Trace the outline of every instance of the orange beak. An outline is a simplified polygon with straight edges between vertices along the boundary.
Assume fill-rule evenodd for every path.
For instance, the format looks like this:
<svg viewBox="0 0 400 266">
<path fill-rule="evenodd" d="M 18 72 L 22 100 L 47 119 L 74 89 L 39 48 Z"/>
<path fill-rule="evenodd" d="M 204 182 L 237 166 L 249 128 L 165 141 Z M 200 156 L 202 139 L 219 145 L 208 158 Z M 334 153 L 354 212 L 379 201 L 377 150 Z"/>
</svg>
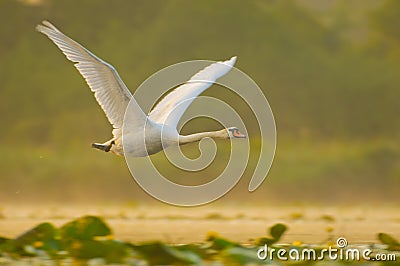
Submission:
<svg viewBox="0 0 400 266">
<path fill-rule="evenodd" d="M 233 136 L 236 138 L 246 138 L 246 135 L 243 134 L 238 131 L 239 130 L 234 130 L 233 132 Z"/>
</svg>

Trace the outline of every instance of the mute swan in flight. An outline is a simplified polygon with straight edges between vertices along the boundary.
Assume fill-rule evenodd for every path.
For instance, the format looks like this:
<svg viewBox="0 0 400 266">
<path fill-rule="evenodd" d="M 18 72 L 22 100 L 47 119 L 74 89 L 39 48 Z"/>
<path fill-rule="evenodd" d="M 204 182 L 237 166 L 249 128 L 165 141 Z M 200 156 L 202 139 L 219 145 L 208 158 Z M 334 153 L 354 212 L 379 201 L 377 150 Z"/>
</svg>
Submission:
<svg viewBox="0 0 400 266">
<path fill-rule="evenodd" d="M 217 131 L 198 133 L 184 136 L 179 134 L 176 128 L 179 121 L 185 111 L 197 96 L 207 89 L 218 79 L 230 71 L 236 60 L 235 56 L 229 60 L 212 64 L 191 77 L 189 81 L 173 90 L 162 99 L 147 116 L 143 112 L 113 66 L 99 58 L 82 46 L 64 34 L 48 21 L 43 21 L 42 24 L 37 25 L 36 30 L 44 34 L 53 41 L 69 60 L 73 62 L 80 73 L 85 79 L 99 104 L 102 108 L 113 127 L 113 138 L 103 144 L 93 143 L 92 147 L 106 152 L 110 151 L 117 155 L 124 155 L 122 140 L 122 129 L 125 112 L 130 101 L 134 101 L 134 119 L 124 130 L 125 154 L 134 157 L 142 157 L 156 153 L 171 145 L 180 145 L 199 141 L 206 137 L 225 139 L 234 138 L 246 138 L 235 126 Z"/>
</svg>

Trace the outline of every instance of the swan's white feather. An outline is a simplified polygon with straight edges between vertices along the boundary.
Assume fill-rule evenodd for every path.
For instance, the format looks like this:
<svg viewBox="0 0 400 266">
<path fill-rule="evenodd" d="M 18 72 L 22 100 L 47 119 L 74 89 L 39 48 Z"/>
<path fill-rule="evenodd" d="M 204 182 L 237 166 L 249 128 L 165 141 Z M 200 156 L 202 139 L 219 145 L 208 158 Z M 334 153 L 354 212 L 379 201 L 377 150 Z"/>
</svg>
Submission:
<svg viewBox="0 0 400 266">
<path fill-rule="evenodd" d="M 44 21 L 35 28 L 50 38 L 66 56 L 69 60 L 75 63 L 75 66 L 84 78 L 94 94 L 96 99 L 104 111 L 110 123 L 116 128 L 122 128 L 125 111 L 129 102 L 132 98 L 132 95 L 113 66 L 99 58 L 81 45 L 64 34 L 48 21 Z M 146 116 L 136 103 L 135 112 L 139 121 L 144 123 Z"/>
<path fill-rule="evenodd" d="M 114 138 L 102 145 L 111 145 L 110 151 L 119 155 L 124 155 L 122 143 L 122 129 L 125 112 L 130 102 L 129 117 L 129 122 L 124 131 L 124 137 L 128 138 L 127 153 L 131 156 L 146 156 L 157 152 L 175 143 L 179 143 L 180 137 L 176 130 L 177 125 L 184 112 L 196 97 L 209 87 L 218 79 L 230 71 L 237 59 L 233 56 L 230 60 L 215 63 L 205 68 L 193 76 L 189 81 L 175 89 L 163 99 L 159 103 L 147 117 L 137 103 L 113 66 L 99 58 L 78 43 L 65 35 L 48 21 L 44 21 L 35 28 L 51 39 L 70 61 L 74 62 L 76 67 L 86 81 L 106 115 L 109 121 L 114 127 L 113 133 Z M 207 134 L 218 138 L 227 138 L 226 130 L 215 132 L 207 132 Z M 198 141 L 204 134 L 193 134 L 192 141 Z"/>
<path fill-rule="evenodd" d="M 216 80 L 229 72 L 232 68 L 236 61 L 236 55 L 227 61 L 222 61 L 214 63 L 200 71 L 190 78 L 190 80 L 184 84 L 178 87 L 164 97 L 154 108 L 149 114 L 149 118 L 153 121 L 160 124 L 164 124 L 174 128 L 176 128 L 180 119 L 186 110 L 195 98 L 211 86 Z"/>
</svg>

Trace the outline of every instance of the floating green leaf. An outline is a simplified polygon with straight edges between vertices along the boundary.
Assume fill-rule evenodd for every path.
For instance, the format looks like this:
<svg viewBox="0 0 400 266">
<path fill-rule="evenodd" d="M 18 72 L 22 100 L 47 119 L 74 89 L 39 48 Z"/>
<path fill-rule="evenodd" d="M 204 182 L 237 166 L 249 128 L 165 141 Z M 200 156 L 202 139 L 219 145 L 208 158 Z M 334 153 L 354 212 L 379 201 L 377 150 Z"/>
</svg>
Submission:
<svg viewBox="0 0 400 266">
<path fill-rule="evenodd" d="M 388 250 L 395 250 L 400 251 L 400 242 L 396 239 L 388 234 L 384 233 L 379 233 L 378 235 L 378 239 L 384 244 L 388 245 Z"/>
<path fill-rule="evenodd" d="M 111 234 L 111 230 L 109 227 L 101 218 L 93 216 L 84 216 L 82 217 L 67 223 L 60 228 L 60 233 L 61 239 L 68 241 L 69 240 L 91 240 L 95 237 L 100 236 L 107 236 Z"/>
<path fill-rule="evenodd" d="M 232 248 L 225 249 L 220 255 L 220 256 L 224 262 L 230 263 L 234 262 L 239 264 L 242 265 L 246 265 L 252 263 L 259 263 L 261 262 L 259 258 L 257 256 L 257 249 L 252 248 L 238 247 L 230 247 Z"/>
<path fill-rule="evenodd" d="M 25 246 L 30 246 L 34 247 L 38 245 L 42 246 L 46 242 L 53 241 L 56 233 L 55 227 L 49 223 L 42 223 L 25 232 L 14 239 L 7 242 L 5 246 L 5 250 L 12 253 L 22 255 L 32 255 L 32 252 L 26 252 Z"/>
<path fill-rule="evenodd" d="M 99 241 L 95 240 L 74 240 L 71 244 L 67 249 L 69 253 L 72 257 L 80 259 L 103 258 L 109 263 L 117 263 L 121 262 L 127 256 L 128 252 L 128 247 L 123 243 L 118 241 L 112 240 Z"/>
<path fill-rule="evenodd" d="M 270 232 L 271 236 L 278 241 L 286 230 L 287 230 L 287 226 L 283 224 L 279 223 L 271 227 Z"/>
<path fill-rule="evenodd" d="M 262 237 L 256 240 L 256 245 L 260 246 L 263 245 L 268 244 L 266 245 L 271 245 L 279 241 L 283 234 L 287 229 L 287 226 L 283 224 L 279 223 L 277 224 L 276 224 L 270 228 L 270 233 L 271 237 Z"/>
<path fill-rule="evenodd" d="M 321 216 L 320 219 L 325 221 L 328 222 L 334 222 L 335 220 L 335 219 L 332 215 L 326 214 L 325 214 Z"/>
<path fill-rule="evenodd" d="M 169 246 L 160 242 L 151 242 L 153 243 L 148 243 L 140 245 L 134 246 L 134 250 L 138 252 L 150 265 L 160 265 L 183 264 L 198 264 L 203 260 L 198 254 L 193 251 L 189 250 L 180 250 L 172 246 Z"/>
<path fill-rule="evenodd" d="M 211 259 L 214 254 L 214 252 L 210 250 L 203 245 L 189 244 L 182 244 L 184 245 L 179 245 L 175 246 L 176 249 L 180 251 L 189 252 L 187 251 L 194 253 L 198 255 L 203 259 Z"/>
<path fill-rule="evenodd" d="M 54 239 L 55 233 L 55 228 L 52 224 L 48 223 L 41 223 L 35 227 L 25 232 L 17 237 L 14 241 L 21 244 L 32 244 L 33 242 L 40 241 L 45 241 Z"/>
<path fill-rule="evenodd" d="M 241 246 L 241 245 L 237 243 L 227 239 L 221 237 L 217 234 L 214 233 L 210 234 L 210 232 L 206 240 L 210 243 L 209 248 L 217 250 L 222 250 L 233 247 Z"/>
<path fill-rule="evenodd" d="M 4 237 L 0 237 L 0 252 L 1 252 L 3 248 L 10 240 L 10 239 Z"/>
<path fill-rule="evenodd" d="M 261 246 L 266 245 L 270 246 L 275 243 L 276 243 L 276 240 L 272 238 L 265 237 L 261 237 L 257 239 L 255 243 L 257 246 Z"/>
<path fill-rule="evenodd" d="M 1 237 L 0 238 L 0 245 L 1 245 L 5 243 L 10 240 L 9 238 Z"/>
</svg>

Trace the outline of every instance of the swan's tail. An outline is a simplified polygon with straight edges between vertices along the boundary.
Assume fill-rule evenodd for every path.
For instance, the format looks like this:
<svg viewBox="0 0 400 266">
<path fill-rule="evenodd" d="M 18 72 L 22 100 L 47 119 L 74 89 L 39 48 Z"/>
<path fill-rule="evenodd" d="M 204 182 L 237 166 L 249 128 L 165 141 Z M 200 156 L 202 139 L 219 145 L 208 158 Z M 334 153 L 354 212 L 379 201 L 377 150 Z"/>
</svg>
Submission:
<svg viewBox="0 0 400 266">
<path fill-rule="evenodd" d="M 92 148 L 95 148 L 103 151 L 108 152 L 110 151 L 112 146 L 114 143 L 114 141 L 110 142 L 107 142 L 103 144 L 95 143 L 92 144 Z"/>
</svg>

